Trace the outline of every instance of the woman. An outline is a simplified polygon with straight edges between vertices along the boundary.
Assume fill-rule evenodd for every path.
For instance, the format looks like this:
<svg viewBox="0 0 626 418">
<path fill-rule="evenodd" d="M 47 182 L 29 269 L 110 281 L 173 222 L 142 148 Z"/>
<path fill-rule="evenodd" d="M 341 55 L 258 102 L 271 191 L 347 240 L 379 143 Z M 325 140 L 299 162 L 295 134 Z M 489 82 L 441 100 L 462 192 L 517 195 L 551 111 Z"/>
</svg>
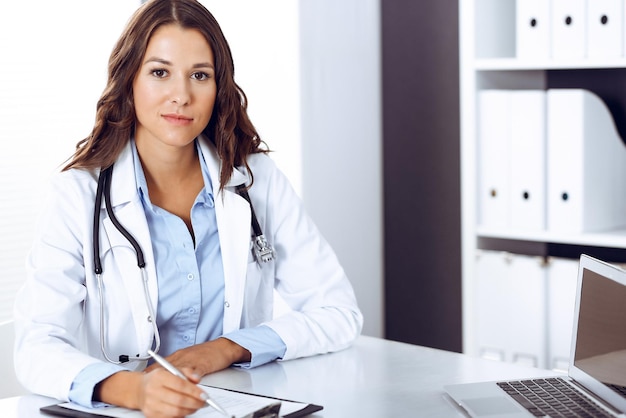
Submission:
<svg viewBox="0 0 626 418">
<path fill-rule="evenodd" d="M 56 178 L 29 257 L 27 280 L 16 301 L 16 371 L 22 384 L 31 391 L 88 406 L 111 404 L 142 410 L 147 417 L 188 415 L 204 405 L 203 392 L 195 385 L 203 375 L 234 365 L 245 367 L 344 349 L 359 335 L 363 321 L 351 286 L 334 254 L 307 215 L 289 183 L 268 157 L 246 113 L 246 97 L 233 80 L 234 69 L 230 50 L 214 17 L 195 0 L 152 0 L 143 5 L 132 17 L 110 56 L 108 85 L 98 103 L 96 123 L 91 134 L 79 143 L 72 160 Z M 250 239 L 254 213 L 265 237 L 276 252 L 260 257 Z M 191 380 L 185 381 L 148 362 L 146 352 L 156 349 Z M 274 290 L 292 310 L 277 316 L 274 311 Z M 244 198 L 239 186 L 248 191 L 251 204 Z M 105 196 L 98 198 L 99 178 Z"/>
</svg>

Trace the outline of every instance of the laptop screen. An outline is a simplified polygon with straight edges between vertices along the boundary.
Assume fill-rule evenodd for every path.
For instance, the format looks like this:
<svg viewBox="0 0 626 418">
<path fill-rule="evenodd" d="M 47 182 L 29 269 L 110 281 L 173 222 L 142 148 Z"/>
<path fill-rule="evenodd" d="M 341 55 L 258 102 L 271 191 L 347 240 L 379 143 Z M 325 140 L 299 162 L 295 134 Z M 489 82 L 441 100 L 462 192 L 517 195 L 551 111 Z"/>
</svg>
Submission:
<svg viewBox="0 0 626 418">
<path fill-rule="evenodd" d="M 583 267 L 582 272 L 579 307 L 574 355 L 574 366 L 593 378 L 609 386 L 616 391 L 626 390 L 626 288 L 623 284 Z"/>
</svg>

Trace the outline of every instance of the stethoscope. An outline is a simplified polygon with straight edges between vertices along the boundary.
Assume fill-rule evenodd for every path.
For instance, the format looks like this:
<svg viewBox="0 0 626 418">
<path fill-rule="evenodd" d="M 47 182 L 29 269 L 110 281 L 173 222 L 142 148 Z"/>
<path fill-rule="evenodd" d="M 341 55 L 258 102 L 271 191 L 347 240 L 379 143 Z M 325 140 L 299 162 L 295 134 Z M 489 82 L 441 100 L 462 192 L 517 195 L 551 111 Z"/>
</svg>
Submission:
<svg viewBox="0 0 626 418">
<path fill-rule="evenodd" d="M 132 356 L 125 354 L 119 355 L 118 360 L 111 358 L 107 352 L 106 336 L 104 330 L 104 296 L 102 276 L 103 271 L 101 263 L 99 239 L 100 225 L 100 209 L 103 196 L 105 201 L 105 206 L 108 216 L 115 227 L 128 241 L 136 252 L 137 264 L 141 272 L 144 295 L 149 315 L 148 320 L 152 325 L 154 333 L 154 345 L 153 352 L 158 353 L 161 344 L 160 335 L 156 321 L 156 317 L 148 286 L 148 277 L 145 267 L 144 255 L 140 245 L 130 233 L 119 221 L 113 211 L 110 199 L 111 178 L 113 171 L 113 164 L 99 173 L 95 201 L 93 224 L 93 247 L 94 271 L 97 279 L 100 307 L 100 344 L 101 350 L 106 360 L 114 364 L 121 364 L 130 361 Z M 236 187 L 236 192 L 249 203 L 251 211 L 251 223 L 253 234 L 252 239 L 254 252 L 256 261 L 261 265 L 275 259 L 275 251 L 268 243 L 262 232 L 246 187 L 242 184 Z M 132 361 L 145 361 L 151 359 L 151 355 L 143 355 L 137 354 L 132 357 Z"/>
</svg>

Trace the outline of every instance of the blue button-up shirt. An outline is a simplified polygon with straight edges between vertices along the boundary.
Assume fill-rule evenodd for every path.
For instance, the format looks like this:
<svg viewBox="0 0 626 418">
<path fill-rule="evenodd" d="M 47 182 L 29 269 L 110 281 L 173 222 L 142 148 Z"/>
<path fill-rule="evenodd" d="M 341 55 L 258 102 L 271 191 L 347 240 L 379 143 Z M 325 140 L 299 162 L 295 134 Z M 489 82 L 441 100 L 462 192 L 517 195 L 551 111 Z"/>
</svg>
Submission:
<svg viewBox="0 0 626 418">
<path fill-rule="evenodd" d="M 143 204 L 151 237 L 158 280 L 159 300 L 157 311 L 157 324 L 161 338 L 160 354 L 167 356 L 180 349 L 215 339 L 221 336 L 228 338 L 251 352 L 251 362 L 237 365 L 241 367 L 254 367 L 282 357 L 286 349 L 284 342 L 271 328 L 264 326 L 240 330 L 224 335 L 222 325 L 224 305 L 224 276 L 215 211 L 213 188 L 208 170 L 200 146 L 197 147 L 205 187 L 199 193 L 191 209 L 191 222 L 195 239 L 195 243 L 184 221 L 177 216 L 151 203 L 144 173 L 133 141 L 133 155 L 137 188 Z M 116 372 L 123 370 L 122 366 L 106 363 L 98 363 L 87 367 L 74 379 L 69 397 L 73 402 L 89 407 L 102 405 L 91 401 L 95 385 Z"/>
</svg>

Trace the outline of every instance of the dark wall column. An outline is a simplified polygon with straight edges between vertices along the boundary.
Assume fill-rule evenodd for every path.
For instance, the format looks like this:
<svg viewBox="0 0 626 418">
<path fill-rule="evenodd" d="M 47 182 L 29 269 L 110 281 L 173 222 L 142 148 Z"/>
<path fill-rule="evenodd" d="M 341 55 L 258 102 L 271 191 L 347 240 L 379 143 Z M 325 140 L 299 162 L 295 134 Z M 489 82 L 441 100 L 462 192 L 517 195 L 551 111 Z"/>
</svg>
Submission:
<svg viewBox="0 0 626 418">
<path fill-rule="evenodd" d="M 389 339 L 456 351 L 462 351 L 460 188 L 458 0 L 381 0 L 382 36 L 383 159 L 384 169 L 385 287 L 385 333 Z"/>
</svg>

